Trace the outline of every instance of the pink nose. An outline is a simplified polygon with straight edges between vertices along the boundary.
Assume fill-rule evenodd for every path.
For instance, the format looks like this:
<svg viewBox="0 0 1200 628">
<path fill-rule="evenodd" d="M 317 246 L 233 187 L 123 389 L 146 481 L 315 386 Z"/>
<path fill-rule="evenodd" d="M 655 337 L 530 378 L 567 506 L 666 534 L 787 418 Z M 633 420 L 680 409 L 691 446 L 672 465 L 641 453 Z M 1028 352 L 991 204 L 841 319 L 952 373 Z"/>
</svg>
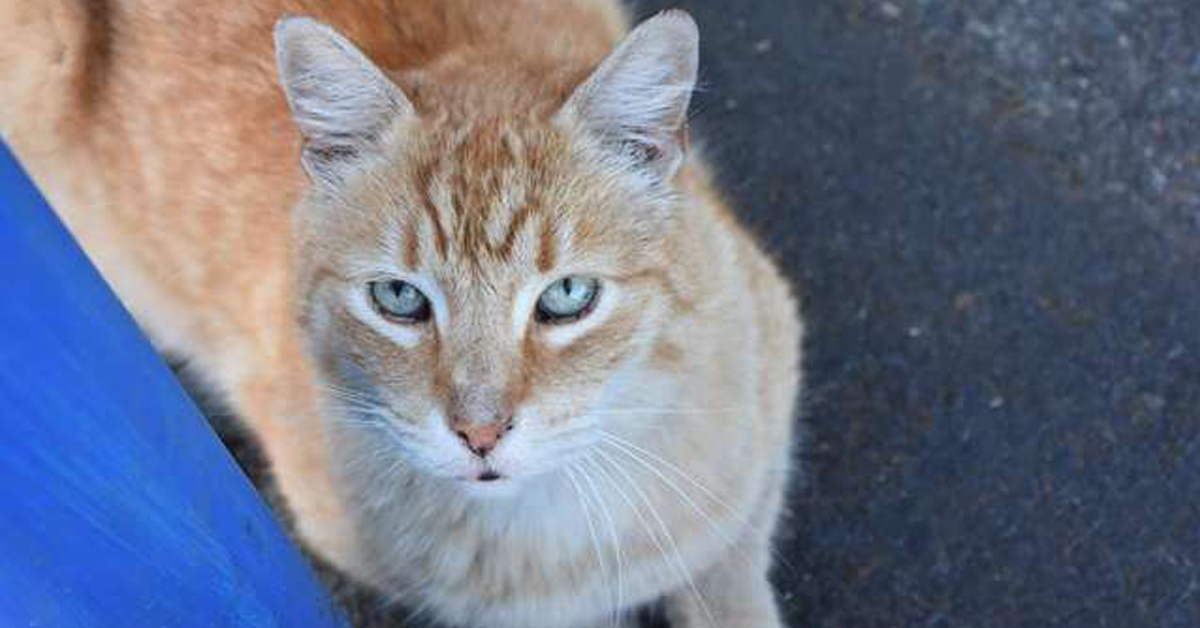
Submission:
<svg viewBox="0 0 1200 628">
<path fill-rule="evenodd" d="M 451 428 L 454 432 L 472 452 L 481 457 L 485 457 L 489 452 L 493 450 L 503 435 L 512 429 L 512 418 L 502 419 L 482 424 L 465 424 L 459 421 L 452 422 Z"/>
</svg>

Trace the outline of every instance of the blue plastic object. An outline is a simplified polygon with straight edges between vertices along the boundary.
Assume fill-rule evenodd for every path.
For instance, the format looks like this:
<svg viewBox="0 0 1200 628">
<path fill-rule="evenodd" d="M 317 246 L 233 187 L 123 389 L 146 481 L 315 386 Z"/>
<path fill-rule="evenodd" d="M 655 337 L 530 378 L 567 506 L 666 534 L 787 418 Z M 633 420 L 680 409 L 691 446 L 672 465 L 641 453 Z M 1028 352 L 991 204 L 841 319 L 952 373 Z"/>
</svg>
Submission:
<svg viewBox="0 0 1200 628">
<path fill-rule="evenodd" d="M 345 625 L 307 566 L 172 375 L 5 148 L 0 143 L 0 627 L 283 627 L 328 628 Z"/>
</svg>

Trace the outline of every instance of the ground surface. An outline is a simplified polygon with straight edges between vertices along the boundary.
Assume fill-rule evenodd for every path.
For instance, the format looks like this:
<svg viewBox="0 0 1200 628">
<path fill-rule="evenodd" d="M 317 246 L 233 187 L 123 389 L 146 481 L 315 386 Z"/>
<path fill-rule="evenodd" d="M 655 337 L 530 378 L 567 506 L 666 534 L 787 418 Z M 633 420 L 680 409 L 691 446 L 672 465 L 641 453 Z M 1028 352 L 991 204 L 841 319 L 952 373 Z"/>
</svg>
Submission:
<svg viewBox="0 0 1200 628">
<path fill-rule="evenodd" d="M 731 195 L 801 289 L 808 323 L 807 484 L 795 492 L 783 546 L 793 568 L 778 571 L 781 596 L 795 627 L 1200 627 L 1200 163 L 1200 2 L 1181 0 L 683 0 L 702 26 L 704 91 L 697 101 L 695 124 Z M 343 583 L 337 588 L 361 625 L 399 625 L 370 599 Z M 642 15 L 667 4 L 644 1 Z"/>
</svg>

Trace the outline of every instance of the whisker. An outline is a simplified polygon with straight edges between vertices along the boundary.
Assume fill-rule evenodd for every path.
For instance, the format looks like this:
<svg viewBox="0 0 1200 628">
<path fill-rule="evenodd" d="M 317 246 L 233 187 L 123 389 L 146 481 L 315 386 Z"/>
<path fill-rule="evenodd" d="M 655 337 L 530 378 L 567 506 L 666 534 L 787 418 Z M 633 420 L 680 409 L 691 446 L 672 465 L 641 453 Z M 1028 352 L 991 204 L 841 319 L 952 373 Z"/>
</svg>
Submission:
<svg viewBox="0 0 1200 628">
<path fill-rule="evenodd" d="M 692 593 L 704 612 L 711 626 L 715 627 L 719 626 L 710 610 L 706 601 L 696 585 L 683 560 L 682 555 L 676 542 L 668 527 L 647 495 L 633 480 L 621 466 L 615 466 L 616 470 L 625 478 L 628 484 L 640 498 L 657 523 L 672 551 L 676 567 L 685 580 Z"/>
<path fill-rule="evenodd" d="M 575 410 L 578 414 L 587 415 L 620 414 L 667 414 L 690 415 L 726 415 L 745 411 L 745 407 L 710 408 L 698 407 L 692 408 L 675 406 L 653 407 L 646 406 L 634 407 L 620 407 L 608 409 L 593 409 L 581 408 L 575 405 L 565 404 L 541 403 L 537 406 L 545 408 Z"/>
<path fill-rule="evenodd" d="M 585 459 L 599 472 L 600 477 L 604 478 L 630 509 L 646 534 L 658 551 L 661 558 L 665 561 L 669 560 L 665 549 L 656 533 L 652 529 L 641 510 L 622 488 L 617 478 L 609 473 L 600 463 L 589 457 Z"/>
<path fill-rule="evenodd" d="M 743 527 L 752 528 L 756 527 L 754 522 L 744 516 L 735 508 L 702 483 L 670 462 L 630 442 L 602 430 L 598 430 L 602 438 L 606 439 L 609 445 L 622 452 L 631 459 L 641 462 L 645 466 L 651 462 L 655 462 L 697 488 L 706 497 L 714 502 Z M 796 568 L 783 554 L 772 546 L 769 551 L 778 562 L 791 572 L 795 573 Z M 667 478 L 656 472 L 665 483 Z"/>
<path fill-rule="evenodd" d="M 662 430 L 668 429 L 682 421 L 708 421 L 717 418 L 732 419 L 741 430 L 759 431 L 770 428 L 767 424 L 745 420 L 747 416 L 745 407 L 715 408 L 657 407 L 637 407 L 594 409 L 580 409 L 573 406 L 556 406 L 552 404 L 540 404 L 550 410 L 566 408 L 574 410 L 577 416 L 604 419 L 610 417 L 618 417 L 624 422 L 640 427 Z M 667 421 L 654 421 L 661 418 Z"/>
<path fill-rule="evenodd" d="M 335 398 L 352 401 L 358 401 L 370 404 L 375 405 L 380 403 L 378 399 L 370 394 L 355 390 L 344 388 L 331 384 L 326 383 L 320 385 L 320 389 L 328 393 Z"/>
<path fill-rule="evenodd" d="M 331 423 L 335 424 L 346 425 L 362 426 L 370 428 L 380 428 L 380 421 L 351 414 L 347 416 L 336 416 L 329 419 Z"/>
<path fill-rule="evenodd" d="M 400 625 L 407 626 L 411 625 L 413 621 L 420 617 L 429 608 L 432 598 L 429 596 L 419 596 L 422 601 L 415 607 L 410 609 L 406 614 Z M 417 583 L 406 588 L 401 594 L 407 595 L 421 589 L 433 581 L 431 576 L 423 579 Z M 400 604 L 397 598 L 397 604 Z"/>
<path fill-rule="evenodd" d="M 615 521 L 607 504 L 592 478 L 590 474 L 582 473 L 583 478 L 587 484 L 600 508 L 608 527 L 612 547 L 616 557 L 617 570 L 616 593 L 616 598 L 612 625 L 617 626 L 620 622 L 620 615 L 624 608 L 623 593 L 623 582 L 624 560 L 621 546 L 616 529 Z"/>
<path fill-rule="evenodd" d="M 727 547 L 748 559 L 754 558 L 747 549 L 738 544 L 735 539 L 728 534 L 709 513 L 692 499 L 679 485 L 668 478 L 660 471 L 652 465 L 629 454 L 620 450 L 614 450 L 632 460 L 650 472 L 661 481 L 677 495 L 695 512 L 706 522 L 709 527 L 721 540 Z M 611 460 L 604 451 L 596 451 L 597 454 L 607 459 L 610 464 L 617 465 L 616 461 Z M 738 521 L 736 513 L 729 513 Z"/>
<path fill-rule="evenodd" d="M 613 446 L 619 449 L 632 451 L 661 465 L 693 485 L 707 497 L 731 513 L 738 513 L 735 509 L 713 491 L 672 463 L 643 448 L 603 430 L 598 430 L 599 434 Z"/>
<path fill-rule="evenodd" d="M 581 486 L 575 476 L 577 469 L 574 465 L 568 465 L 564 470 L 569 481 L 574 490 L 586 523 L 601 574 L 602 582 L 609 581 L 607 563 L 603 559 L 598 538 L 593 521 L 588 501 L 584 496 Z"/>
</svg>

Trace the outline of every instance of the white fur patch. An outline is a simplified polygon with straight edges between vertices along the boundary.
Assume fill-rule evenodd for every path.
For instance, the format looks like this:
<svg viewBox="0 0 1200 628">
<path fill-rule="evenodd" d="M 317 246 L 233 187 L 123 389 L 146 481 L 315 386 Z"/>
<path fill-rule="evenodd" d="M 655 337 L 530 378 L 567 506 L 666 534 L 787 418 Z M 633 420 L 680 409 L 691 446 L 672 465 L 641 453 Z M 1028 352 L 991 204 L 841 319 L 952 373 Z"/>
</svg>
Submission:
<svg viewBox="0 0 1200 628">
<path fill-rule="evenodd" d="M 549 285 L 544 278 L 539 278 L 537 282 L 528 284 L 516 292 L 513 302 L 512 319 L 512 326 L 514 338 L 520 341 L 527 332 L 528 328 L 534 321 L 537 303 L 542 293 Z"/>
</svg>

